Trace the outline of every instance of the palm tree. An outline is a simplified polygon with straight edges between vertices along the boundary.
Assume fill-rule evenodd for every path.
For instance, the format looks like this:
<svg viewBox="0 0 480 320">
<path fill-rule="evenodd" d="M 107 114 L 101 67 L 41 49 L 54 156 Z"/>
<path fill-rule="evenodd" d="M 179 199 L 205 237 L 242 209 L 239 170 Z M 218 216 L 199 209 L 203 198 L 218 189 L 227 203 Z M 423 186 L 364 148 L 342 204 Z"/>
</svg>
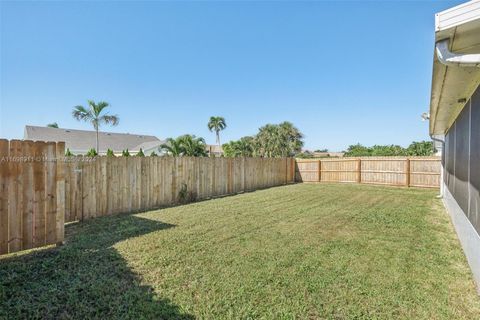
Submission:
<svg viewBox="0 0 480 320">
<path fill-rule="evenodd" d="M 221 146 L 220 141 L 220 131 L 224 130 L 227 127 L 226 122 L 224 118 L 219 116 L 215 117 L 216 116 L 212 116 L 209 121 L 208 124 L 208 128 L 211 132 L 215 130 L 216 136 L 216 141 L 219 147 Z"/>
<path fill-rule="evenodd" d="M 165 143 L 161 145 L 160 144 L 159 151 L 164 151 L 171 155 L 175 157 L 180 156 L 182 155 L 184 151 L 181 140 L 177 138 L 178 139 L 171 138 L 167 138 Z"/>
<path fill-rule="evenodd" d="M 102 111 L 110 105 L 106 102 L 100 102 L 96 103 L 92 100 L 88 100 L 88 109 L 80 105 L 73 108 L 72 114 L 74 118 L 80 121 L 90 122 L 93 126 L 96 132 L 96 151 L 99 152 L 99 128 L 101 124 L 111 125 L 116 126 L 119 122 L 119 117 L 116 115 L 110 115 L 106 113 L 102 115 Z"/>
<path fill-rule="evenodd" d="M 254 153 L 254 138 L 249 136 L 245 137 L 243 137 L 238 141 L 237 148 L 238 151 L 240 156 L 247 157 L 252 157 Z"/>
<path fill-rule="evenodd" d="M 257 141 L 258 152 L 260 156 L 267 157 L 275 157 L 280 153 L 278 149 L 281 149 L 285 143 L 280 136 L 280 131 L 278 125 L 268 124 L 258 129 L 259 131 L 256 137 Z"/>
<path fill-rule="evenodd" d="M 222 145 L 223 153 L 224 151 L 224 156 L 229 157 L 251 157 L 255 154 L 254 150 L 255 144 L 254 138 L 249 136 L 240 138 L 242 139 L 235 141 L 231 141 Z"/>
<path fill-rule="evenodd" d="M 203 138 L 192 135 L 187 134 L 177 137 L 176 139 L 172 138 L 168 138 L 166 143 L 161 145 L 159 149 L 160 151 L 164 151 L 168 154 L 175 157 L 181 156 L 185 156 L 198 157 L 207 156 L 205 140 Z"/>
<path fill-rule="evenodd" d="M 51 123 L 47 124 L 47 127 L 54 128 L 59 128 L 58 123 L 56 122 Z"/>
<path fill-rule="evenodd" d="M 287 145 L 285 149 L 282 150 L 282 156 L 286 157 L 287 156 L 292 156 L 297 153 L 300 152 L 304 144 L 303 141 L 304 136 L 291 122 L 285 121 L 279 124 L 280 132 L 283 139 L 287 141 Z"/>
<path fill-rule="evenodd" d="M 182 146 L 183 146 L 184 154 L 186 156 L 196 157 L 200 157 L 207 156 L 206 145 L 206 144 L 204 139 L 200 137 L 196 137 L 195 135 L 188 135 L 188 134 L 177 138 L 179 139 Z"/>
<path fill-rule="evenodd" d="M 291 156 L 301 151 L 301 147 L 303 146 L 303 134 L 289 122 L 284 122 L 277 125 L 268 124 L 260 128 L 258 133 L 255 139 L 256 143 L 255 147 L 259 155 L 266 157 L 282 157 Z"/>
</svg>

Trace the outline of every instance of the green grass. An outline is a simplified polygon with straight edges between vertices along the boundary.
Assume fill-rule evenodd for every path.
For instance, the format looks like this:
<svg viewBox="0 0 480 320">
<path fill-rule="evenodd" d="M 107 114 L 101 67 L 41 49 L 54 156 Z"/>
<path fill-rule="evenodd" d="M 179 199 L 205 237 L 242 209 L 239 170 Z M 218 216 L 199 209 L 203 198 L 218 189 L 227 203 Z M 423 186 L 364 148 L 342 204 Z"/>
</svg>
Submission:
<svg viewBox="0 0 480 320">
<path fill-rule="evenodd" d="M 0 258 L 0 318 L 34 318 L 77 319 L 84 318 L 189 319 L 193 318 L 222 319 L 389 319 L 478 319 L 480 312 L 480 300 L 476 293 L 470 272 L 449 220 L 433 190 L 408 189 L 359 185 L 324 184 L 320 185 L 298 184 L 133 215 L 123 215 L 101 218 L 67 227 L 67 243 L 62 247 Z"/>
</svg>

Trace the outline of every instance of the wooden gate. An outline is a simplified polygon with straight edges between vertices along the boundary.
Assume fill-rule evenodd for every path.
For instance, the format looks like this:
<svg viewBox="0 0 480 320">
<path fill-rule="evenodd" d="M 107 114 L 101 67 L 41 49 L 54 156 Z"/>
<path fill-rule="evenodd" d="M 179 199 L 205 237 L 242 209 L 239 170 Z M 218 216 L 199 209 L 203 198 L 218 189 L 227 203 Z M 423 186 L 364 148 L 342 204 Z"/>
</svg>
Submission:
<svg viewBox="0 0 480 320">
<path fill-rule="evenodd" d="M 40 142 L 0 139 L 0 254 L 9 253 L 63 242 L 64 232 L 65 199 L 64 154 L 66 145 L 62 142 Z"/>
</svg>

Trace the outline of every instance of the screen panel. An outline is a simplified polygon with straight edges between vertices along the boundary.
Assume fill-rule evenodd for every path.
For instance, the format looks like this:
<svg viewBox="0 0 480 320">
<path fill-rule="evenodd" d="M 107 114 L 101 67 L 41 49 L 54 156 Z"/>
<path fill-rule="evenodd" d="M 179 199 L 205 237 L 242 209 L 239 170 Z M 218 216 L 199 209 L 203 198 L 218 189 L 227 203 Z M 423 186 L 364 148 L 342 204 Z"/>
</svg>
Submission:
<svg viewBox="0 0 480 320">
<path fill-rule="evenodd" d="M 480 187 L 480 87 L 479 85 L 471 99 L 471 127 L 470 150 L 470 208 L 469 217 L 472 224 L 480 234 L 480 197 L 479 193 Z"/>
<path fill-rule="evenodd" d="M 455 162 L 454 167 L 455 173 L 454 192 L 454 196 L 457 202 L 464 212 L 468 213 L 469 198 L 468 197 L 468 186 L 469 170 L 468 166 L 469 160 L 469 151 L 470 129 L 470 101 L 468 101 L 466 106 L 465 106 L 456 120 L 455 135 Z"/>
<path fill-rule="evenodd" d="M 445 169 L 446 173 L 445 176 L 446 180 L 446 184 L 450 192 L 450 193 L 454 194 L 454 166 L 455 160 L 454 162 L 455 152 L 455 122 L 447 133 L 446 138 L 446 144 L 445 148 L 446 154 L 446 164 Z"/>
</svg>

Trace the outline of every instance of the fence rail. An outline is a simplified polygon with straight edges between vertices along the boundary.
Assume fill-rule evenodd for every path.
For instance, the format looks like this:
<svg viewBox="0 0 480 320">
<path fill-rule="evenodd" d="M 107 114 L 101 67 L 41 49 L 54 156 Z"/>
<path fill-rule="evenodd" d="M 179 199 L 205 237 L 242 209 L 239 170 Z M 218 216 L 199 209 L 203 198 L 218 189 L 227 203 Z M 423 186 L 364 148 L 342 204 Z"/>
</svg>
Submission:
<svg viewBox="0 0 480 320">
<path fill-rule="evenodd" d="M 437 157 L 414 157 L 410 158 L 390 157 L 370 157 L 368 158 L 317 159 L 296 159 L 296 176 L 295 178 L 297 182 L 345 182 L 388 185 L 398 186 L 417 187 L 438 188 L 440 184 L 441 160 Z"/>
</svg>

